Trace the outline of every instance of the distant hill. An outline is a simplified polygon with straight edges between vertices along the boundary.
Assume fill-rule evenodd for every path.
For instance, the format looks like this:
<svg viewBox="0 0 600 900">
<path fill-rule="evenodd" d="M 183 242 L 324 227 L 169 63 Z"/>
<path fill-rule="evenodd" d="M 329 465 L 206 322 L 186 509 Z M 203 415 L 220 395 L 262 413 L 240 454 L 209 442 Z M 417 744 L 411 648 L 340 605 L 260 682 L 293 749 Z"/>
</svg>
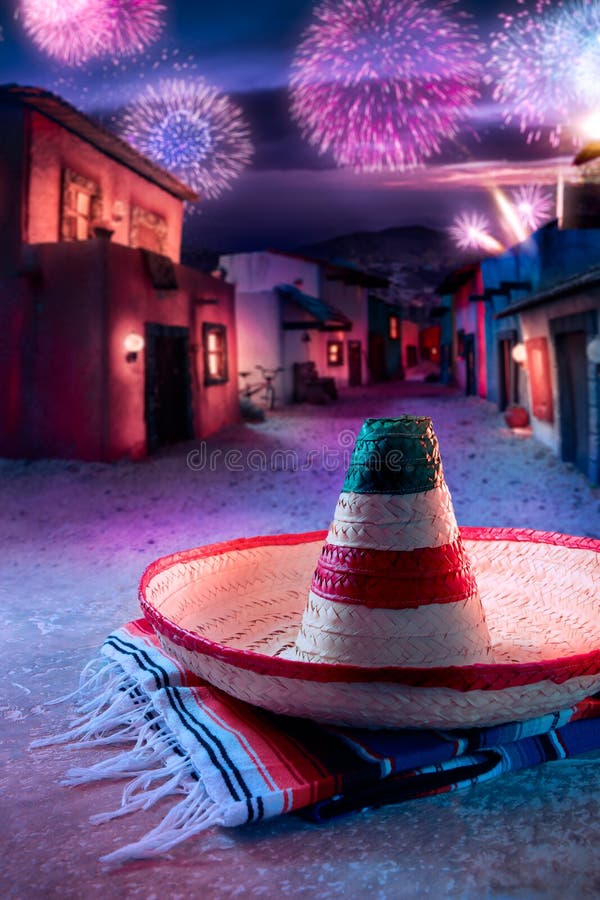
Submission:
<svg viewBox="0 0 600 900">
<path fill-rule="evenodd" d="M 450 271 L 470 261 L 466 255 L 455 247 L 448 235 L 441 231 L 417 225 L 395 227 L 376 232 L 357 232 L 298 248 L 301 253 L 339 263 L 346 261 L 387 277 L 393 282 L 385 298 L 408 308 L 423 308 L 424 314 L 434 301 L 433 293 L 436 287 Z"/>
</svg>

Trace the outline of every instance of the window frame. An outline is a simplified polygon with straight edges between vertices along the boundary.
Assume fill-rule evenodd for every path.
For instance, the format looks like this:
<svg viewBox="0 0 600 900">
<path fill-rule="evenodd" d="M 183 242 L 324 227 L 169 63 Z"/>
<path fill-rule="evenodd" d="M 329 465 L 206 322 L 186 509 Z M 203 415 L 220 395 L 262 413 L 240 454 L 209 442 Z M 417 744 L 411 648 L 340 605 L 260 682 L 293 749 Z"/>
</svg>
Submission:
<svg viewBox="0 0 600 900">
<path fill-rule="evenodd" d="M 227 383 L 229 381 L 228 360 L 227 331 L 227 326 L 221 323 L 204 322 L 202 328 L 202 338 L 204 365 L 204 385 L 209 386 Z M 222 355 L 221 374 L 213 374 L 211 371 L 211 356 L 215 353 Z M 217 335 L 221 342 L 221 348 L 213 352 L 209 347 L 209 340 L 212 335 Z"/>
<path fill-rule="evenodd" d="M 78 242 L 89 240 L 92 236 L 93 223 L 102 219 L 102 198 L 101 189 L 98 183 L 81 175 L 72 169 L 65 167 L 62 175 L 63 183 L 60 216 L 60 228 L 61 240 L 69 242 Z M 78 208 L 78 199 L 80 195 L 88 196 L 89 200 L 89 209 L 87 215 L 82 214 Z M 85 237 L 79 235 L 79 225 L 82 221 L 87 224 Z"/>
</svg>

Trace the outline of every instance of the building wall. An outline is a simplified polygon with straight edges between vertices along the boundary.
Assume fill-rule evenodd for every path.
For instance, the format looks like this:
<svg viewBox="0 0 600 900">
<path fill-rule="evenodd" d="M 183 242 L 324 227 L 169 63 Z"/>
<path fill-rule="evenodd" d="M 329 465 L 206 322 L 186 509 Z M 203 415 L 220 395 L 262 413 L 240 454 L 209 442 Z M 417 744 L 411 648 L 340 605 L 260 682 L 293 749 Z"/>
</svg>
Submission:
<svg viewBox="0 0 600 900">
<path fill-rule="evenodd" d="M 321 297 L 327 303 L 344 314 L 352 323 L 352 331 L 323 334 L 319 350 L 319 356 L 314 358 L 320 374 L 335 378 L 338 387 L 347 387 L 349 383 L 348 350 L 347 341 L 361 341 L 361 358 L 362 384 L 369 384 L 368 355 L 369 323 L 368 297 L 367 290 L 359 285 L 347 284 L 338 280 L 327 280 L 321 272 Z M 332 367 L 327 365 L 327 340 L 339 339 L 345 341 L 344 354 L 344 365 Z"/>
<path fill-rule="evenodd" d="M 146 322 L 189 328 L 190 332 L 193 415 L 196 437 L 205 437 L 239 418 L 233 289 L 227 283 L 182 266 L 175 267 L 179 290 L 159 293 L 150 283 L 141 252 L 97 238 L 88 241 L 38 245 L 33 249 L 28 282 L 33 319 L 25 335 L 29 356 L 18 404 L 23 411 L 19 433 L 3 433 L 0 454 L 90 459 L 138 458 L 146 454 L 145 387 L 145 359 L 143 350 L 135 362 L 126 362 L 125 337 L 132 332 L 144 335 Z M 229 379 L 225 384 L 205 385 L 202 325 L 204 321 L 227 326 Z M 205 305 L 201 299 L 218 301 Z"/>
<path fill-rule="evenodd" d="M 33 324 L 33 307 L 28 281 L 18 275 L 22 267 L 21 239 L 24 222 L 21 212 L 27 174 L 24 117 L 23 110 L 18 106 L 0 106 L 0 126 L 2 134 L 0 145 L 0 440 L 5 452 L 14 453 L 19 443 L 19 437 L 25 426 L 26 417 L 22 399 L 30 393 L 28 382 L 30 348 L 28 336 Z"/>
<path fill-rule="evenodd" d="M 320 376 L 334 377 L 339 388 L 348 385 L 349 378 L 347 341 L 361 340 L 363 362 L 362 369 L 363 382 L 367 381 L 368 315 L 366 290 L 356 285 L 348 285 L 322 277 L 320 266 L 315 262 L 266 251 L 254 253 L 227 255 L 220 257 L 220 265 L 225 268 L 227 281 L 235 285 L 239 369 L 254 372 L 257 363 L 269 368 L 284 367 L 284 371 L 276 382 L 276 391 L 289 403 L 293 397 L 293 363 L 313 361 Z M 296 285 L 302 293 L 319 298 L 344 313 L 354 323 L 351 331 L 322 332 L 313 327 L 316 321 L 296 303 L 280 301 L 273 288 L 280 284 Z M 327 343 L 331 340 L 344 340 L 344 366 L 329 366 L 327 360 Z M 281 327 L 286 321 L 298 323 L 306 321 L 310 342 L 303 341 L 303 329 L 286 330 Z"/>
<path fill-rule="evenodd" d="M 473 278 L 459 288 L 454 296 L 453 310 L 454 320 L 454 343 L 452 356 L 454 360 L 454 380 L 458 387 L 465 391 L 467 387 L 467 370 L 466 357 L 458 355 L 457 333 L 462 330 L 465 335 L 474 335 L 475 345 L 475 382 L 477 395 L 485 397 L 487 393 L 487 360 L 485 322 L 485 309 L 482 301 L 473 301 L 469 298 L 473 295 L 481 295 L 483 290 L 483 283 L 482 274 L 480 270 L 475 273 Z"/>
<path fill-rule="evenodd" d="M 560 317 L 595 310 L 600 317 L 600 297 L 583 294 L 559 300 L 523 311 L 520 315 L 524 340 L 540 337 L 546 338 L 548 343 L 551 385 L 554 407 L 554 421 L 550 423 L 538 420 L 532 413 L 531 420 L 535 436 L 559 456 L 561 452 L 560 426 L 561 410 L 561 399 L 559 389 L 556 347 L 551 335 L 551 320 Z M 588 361 L 588 381 L 590 405 L 590 449 L 591 467 L 596 471 L 592 477 L 596 480 L 599 462 L 600 433 L 598 409 L 597 367 Z M 530 384 L 527 378 L 527 388 L 530 396 Z M 529 395 L 529 408 L 532 409 L 531 400 Z"/>
<path fill-rule="evenodd" d="M 97 183 L 102 189 L 102 218 L 108 221 L 114 230 L 113 242 L 127 246 L 130 242 L 131 210 L 133 205 L 164 216 L 167 222 L 167 234 L 164 253 L 175 262 L 179 262 L 183 219 L 183 203 L 163 189 L 144 178 L 39 113 L 29 111 L 30 168 L 26 226 L 23 240 L 29 243 L 56 242 L 60 240 L 60 222 L 62 202 L 62 175 L 66 167 Z M 112 220 L 116 202 L 122 205 L 124 218 L 119 222 Z"/>
<path fill-rule="evenodd" d="M 146 451 L 145 392 L 145 364 L 143 351 L 133 363 L 126 362 L 124 339 L 131 332 L 143 334 L 146 323 L 185 327 L 189 329 L 194 429 L 196 437 L 205 437 L 239 418 L 237 379 L 237 351 L 235 337 L 233 294 L 231 286 L 187 267 L 177 266 L 175 270 L 179 287 L 177 291 L 159 292 L 150 283 L 146 275 L 141 253 L 104 242 L 108 259 L 108 289 L 110 301 L 108 333 L 109 346 L 108 353 L 109 396 L 108 455 L 113 459 L 124 455 L 143 456 Z M 224 384 L 204 385 L 203 322 L 226 325 L 228 341 L 228 381 Z M 216 304 L 196 303 L 200 299 L 219 300 Z"/>
</svg>

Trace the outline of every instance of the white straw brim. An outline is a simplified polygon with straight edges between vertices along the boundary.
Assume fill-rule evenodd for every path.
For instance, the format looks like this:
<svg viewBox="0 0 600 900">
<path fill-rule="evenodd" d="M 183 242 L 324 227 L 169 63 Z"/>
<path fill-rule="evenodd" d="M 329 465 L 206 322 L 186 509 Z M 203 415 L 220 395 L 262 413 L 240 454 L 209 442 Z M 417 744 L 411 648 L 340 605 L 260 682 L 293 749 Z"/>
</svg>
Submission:
<svg viewBox="0 0 600 900">
<path fill-rule="evenodd" d="M 315 566 L 327 532 L 246 539 L 186 551 L 154 562 L 145 572 L 140 587 L 141 609 L 157 633 L 165 650 L 190 670 L 231 695 L 274 712 L 344 725 L 371 727 L 452 728 L 521 720 L 568 707 L 600 689 L 600 541 L 532 531 L 462 528 L 461 535 L 475 571 L 492 643 L 493 663 L 466 666 L 440 665 L 421 667 L 388 666 L 383 668 L 298 661 L 294 648 Z"/>
</svg>

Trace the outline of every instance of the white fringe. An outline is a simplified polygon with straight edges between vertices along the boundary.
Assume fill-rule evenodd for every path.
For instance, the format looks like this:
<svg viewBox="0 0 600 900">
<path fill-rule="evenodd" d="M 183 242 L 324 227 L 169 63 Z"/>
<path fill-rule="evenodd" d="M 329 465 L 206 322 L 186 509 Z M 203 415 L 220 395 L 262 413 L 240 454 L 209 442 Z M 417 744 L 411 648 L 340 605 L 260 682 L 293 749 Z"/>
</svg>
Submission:
<svg viewBox="0 0 600 900">
<path fill-rule="evenodd" d="M 34 741 L 30 746 L 37 747 L 68 743 L 75 747 L 93 747 L 105 744 L 135 743 L 130 748 L 119 750 L 111 757 L 88 767 L 74 767 L 68 770 L 62 784 L 78 785 L 104 780 L 129 779 L 122 793 L 120 808 L 91 816 L 91 824 L 100 824 L 141 809 L 148 809 L 164 798 L 184 796 L 164 817 L 161 823 L 139 840 L 100 858 L 103 862 L 115 864 L 134 859 L 148 858 L 164 853 L 179 843 L 217 824 L 223 824 L 222 814 L 208 795 L 189 755 L 180 747 L 172 734 L 164 729 L 164 723 L 147 696 L 117 662 L 102 657 L 89 663 L 81 674 L 79 689 L 57 702 L 74 699 L 78 714 L 69 724 L 68 730 L 56 736 Z"/>
</svg>

